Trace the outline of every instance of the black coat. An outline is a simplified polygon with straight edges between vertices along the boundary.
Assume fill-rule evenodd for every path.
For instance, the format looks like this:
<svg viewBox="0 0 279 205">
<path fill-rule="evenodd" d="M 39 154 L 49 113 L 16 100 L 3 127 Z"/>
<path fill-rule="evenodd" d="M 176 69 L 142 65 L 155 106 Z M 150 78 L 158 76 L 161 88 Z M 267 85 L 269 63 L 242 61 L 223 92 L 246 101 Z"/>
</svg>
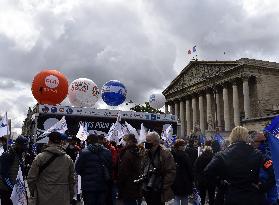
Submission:
<svg viewBox="0 0 279 205">
<path fill-rule="evenodd" d="M 177 150 L 173 150 L 172 152 L 176 165 L 176 175 L 174 183 L 172 186 L 172 189 L 175 195 L 179 196 L 183 196 L 188 195 L 192 193 L 193 182 L 192 171 L 191 160 L 190 160 L 188 155 L 185 151 Z"/>
<path fill-rule="evenodd" d="M 198 149 L 192 146 L 190 146 L 185 149 L 187 150 L 185 150 L 189 157 L 191 165 L 193 168 L 194 163 L 198 157 Z"/>
<path fill-rule="evenodd" d="M 259 170 L 263 159 L 261 153 L 256 150 L 251 146 L 243 142 L 237 142 L 228 147 L 228 149 L 215 155 L 212 160 L 205 169 L 205 176 L 209 178 L 219 176 L 228 182 L 228 189 L 225 195 L 225 205 L 259 205 L 260 201 L 261 195 L 256 185 L 258 184 L 259 180 Z"/>
<path fill-rule="evenodd" d="M 77 160 L 75 168 L 77 173 L 77 174 L 81 176 L 81 187 L 83 191 L 107 191 L 108 189 L 108 184 L 105 178 L 104 169 L 103 165 L 105 165 L 112 176 L 112 156 L 110 151 L 101 145 L 99 144 L 93 144 L 95 145 L 90 145 L 81 152 L 79 157 Z"/>
<path fill-rule="evenodd" d="M 206 186 L 208 182 L 209 183 L 212 185 L 212 183 L 216 183 L 215 182 L 214 178 L 207 179 L 205 176 L 203 170 L 204 172 L 205 167 L 209 164 L 212 159 L 214 155 L 212 151 L 206 150 L 199 156 L 194 164 L 194 171 L 195 181 L 198 185 L 202 185 L 201 184 Z"/>
</svg>

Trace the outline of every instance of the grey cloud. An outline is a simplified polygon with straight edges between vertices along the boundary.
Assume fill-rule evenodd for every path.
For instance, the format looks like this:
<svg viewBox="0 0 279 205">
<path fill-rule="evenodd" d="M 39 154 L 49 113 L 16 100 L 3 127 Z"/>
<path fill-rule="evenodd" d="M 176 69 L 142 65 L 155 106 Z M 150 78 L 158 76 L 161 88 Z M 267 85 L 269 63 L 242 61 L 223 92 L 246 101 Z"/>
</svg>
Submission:
<svg viewBox="0 0 279 205">
<path fill-rule="evenodd" d="M 186 50 L 197 44 L 199 60 L 212 60 L 237 59 L 243 57 L 257 58 L 267 60 L 273 59 L 278 61 L 279 49 L 278 37 L 279 31 L 277 27 L 279 18 L 276 12 L 263 11 L 258 15 L 249 15 L 244 8 L 241 0 L 232 1 L 228 0 L 219 1 L 215 0 L 188 1 L 174 0 L 146 0 L 140 1 L 142 7 L 134 7 L 132 1 L 114 3 L 94 0 L 81 3 L 69 13 L 56 14 L 48 9 L 44 9 L 39 12 L 35 9 L 32 13 L 35 27 L 39 33 L 34 45 L 30 50 L 17 50 L 14 41 L 0 32 L 0 77 L 21 81 L 30 85 L 35 74 L 43 69 L 50 68 L 58 69 L 68 77 L 69 83 L 78 77 L 86 77 L 92 79 L 100 88 L 107 80 L 116 79 L 122 81 L 128 88 L 128 98 L 137 103 L 142 103 L 148 99 L 147 94 L 153 90 L 163 90 L 187 63 Z M 22 99 L 6 103 L 7 108 L 14 109 L 22 116 L 29 105 L 35 102 L 30 93 L 22 93 Z M 0 82 L 0 89 L 6 86 L 12 86 L 12 82 Z M 184 52 L 185 59 L 181 57 Z M 0 102 L 7 102 L 2 99 Z M 225 50 L 226 55 L 222 55 Z"/>
</svg>

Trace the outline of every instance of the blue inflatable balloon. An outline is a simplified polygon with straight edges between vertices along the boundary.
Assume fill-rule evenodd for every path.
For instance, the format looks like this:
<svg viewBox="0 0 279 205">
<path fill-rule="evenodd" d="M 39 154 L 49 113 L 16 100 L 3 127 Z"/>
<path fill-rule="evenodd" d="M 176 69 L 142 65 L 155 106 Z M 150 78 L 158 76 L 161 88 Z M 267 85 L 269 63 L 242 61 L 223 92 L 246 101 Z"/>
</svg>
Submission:
<svg viewBox="0 0 279 205">
<path fill-rule="evenodd" d="M 108 105 L 111 106 L 117 106 L 121 104 L 125 101 L 127 93 L 126 87 L 119 81 L 115 80 L 111 80 L 109 81 L 103 85 L 101 93 L 103 101 Z"/>
</svg>

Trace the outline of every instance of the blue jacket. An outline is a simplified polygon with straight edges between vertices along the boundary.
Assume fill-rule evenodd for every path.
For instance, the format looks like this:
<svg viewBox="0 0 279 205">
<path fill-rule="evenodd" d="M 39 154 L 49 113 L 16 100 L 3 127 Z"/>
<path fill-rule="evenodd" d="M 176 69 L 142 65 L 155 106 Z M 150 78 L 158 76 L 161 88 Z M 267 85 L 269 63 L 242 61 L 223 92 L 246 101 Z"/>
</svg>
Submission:
<svg viewBox="0 0 279 205">
<path fill-rule="evenodd" d="M 105 165 L 109 171 L 109 172 L 112 176 L 112 157 L 111 152 L 102 145 L 98 144 L 89 144 L 88 147 L 81 151 L 75 167 L 77 174 L 81 176 L 81 187 L 83 191 L 106 191 L 108 188 L 108 183 L 105 178 L 104 173 L 104 169 L 103 165 Z"/>
</svg>

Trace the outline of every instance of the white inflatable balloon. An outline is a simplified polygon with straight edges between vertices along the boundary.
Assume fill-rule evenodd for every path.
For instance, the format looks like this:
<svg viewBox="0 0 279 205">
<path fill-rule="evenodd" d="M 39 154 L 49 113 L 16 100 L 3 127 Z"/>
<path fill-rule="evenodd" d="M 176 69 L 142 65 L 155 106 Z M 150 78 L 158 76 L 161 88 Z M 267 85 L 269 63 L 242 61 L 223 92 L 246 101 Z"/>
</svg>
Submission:
<svg viewBox="0 0 279 205">
<path fill-rule="evenodd" d="M 152 94 L 149 99 L 149 103 L 151 107 L 155 109 L 159 109 L 163 107 L 165 104 L 166 100 L 164 95 L 162 94 Z"/>
<path fill-rule="evenodd" d="M 80 78 L 75 80 L 70 84 L 68 93 L 69 91 L 68 97 L 71 104 L 72 105 L 78 107 L 93 107 L 97 101 L 98 101 L 100 92 L 97 86 L 92 80 L 85 78 Z"/>
</svg>

